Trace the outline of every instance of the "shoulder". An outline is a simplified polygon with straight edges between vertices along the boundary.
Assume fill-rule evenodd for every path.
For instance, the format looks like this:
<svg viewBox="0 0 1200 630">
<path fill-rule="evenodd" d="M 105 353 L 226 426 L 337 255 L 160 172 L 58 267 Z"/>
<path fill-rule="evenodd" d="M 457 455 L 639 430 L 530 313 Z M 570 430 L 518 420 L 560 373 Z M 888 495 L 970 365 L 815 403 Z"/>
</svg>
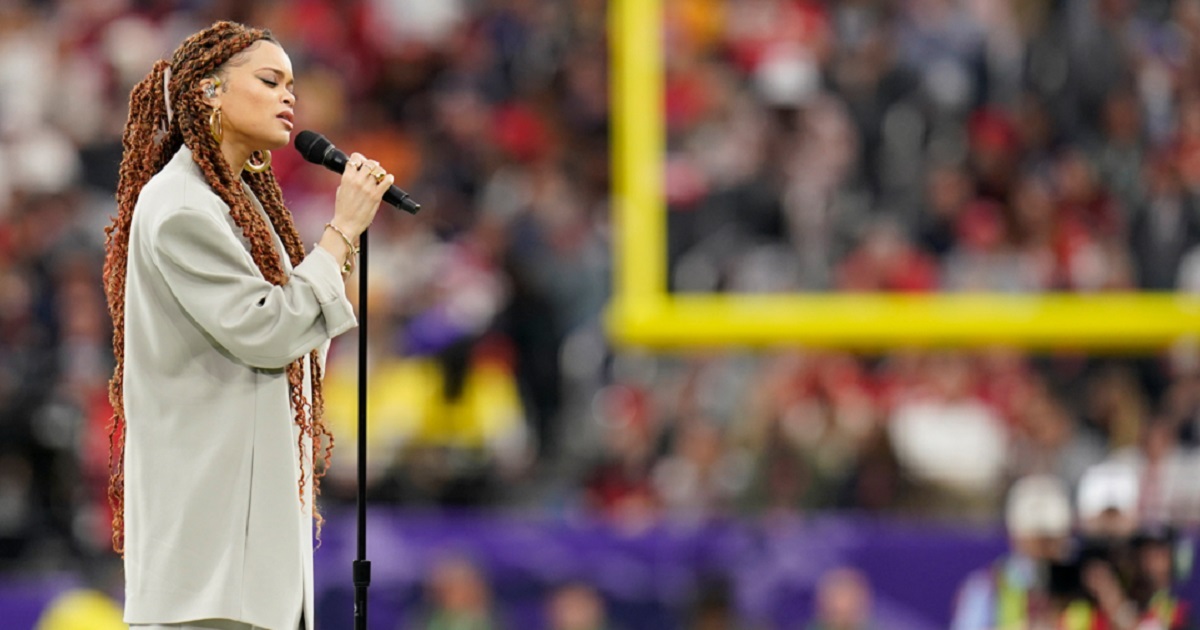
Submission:
<svg viewBox="0 0 1200 630">
<path fill-rule="evenodd" d="M 163 169 L 149 180 L 139 195 L 135 212 L 135 221 L 140 221 L 153 231 L 167 219 L 182 212 L 196 212 L 204 214 L 211 214 L 213 218 L 219 218 L 228 212 L 228 207 L 210 187 L 192 158 L 191 151 L 183 146 Z"/>
</svg>

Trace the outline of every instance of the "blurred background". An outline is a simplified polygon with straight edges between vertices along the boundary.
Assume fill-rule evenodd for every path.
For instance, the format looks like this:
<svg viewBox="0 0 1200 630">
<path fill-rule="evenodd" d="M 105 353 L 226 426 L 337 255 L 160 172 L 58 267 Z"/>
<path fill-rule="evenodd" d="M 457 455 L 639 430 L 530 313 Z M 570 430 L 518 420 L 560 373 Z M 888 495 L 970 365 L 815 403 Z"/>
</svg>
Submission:
<svg viewBox="0 0 1200 630">
<path fill-rule="evenodd" d="M 881 629 L 992 628 L 962 621 L 1007 557 L 1040 559 L 1045 570 L 1024 589 L 1102 605 L 1076 567 L 1098 537 L 1146 557 L 1129 565 L 1110 558 L 1126 601 L 1147 615 L 1200 595 L 1191 573 L 1190 537 L 1200 517 L 1200 345 L 1187 338 L 1159 351 L 1120 356 L 1013 349 L 864 352 L 801 349 L 655 352 L 611 345 L 603 324 L 612 268 L 609 60 L 608 2 L 593 0 L 0 0 L 0 626 L 17 628 L 118 628 L 123 582 L 109 536 L 106 384 L 112 368 L 111 329 L 100 282 L 104 229 L 111 217 L 129 89 L 188 35 L 221 18 L 272 29 L 297 69 L 297 124 L 380 161 L 425 208 L 417 217 L 383 209 L 371 231 L 369 490 L 372 629 Z M 678 293 L 1200 291 L 1200 0 L 664 0 L 664 54 L 669 287 Z M 347 334 L 334 343 L 325 397 L 339 447 L 322 498 L 328 522 L 317 555 L 319 628 L 351 628 L 357 340 Z M 286 199 L 307 242 L 315 239 L 331 211 L 337 178 L 281 148 L 273 159 Z M 1061 552 L 1044 554 L 1028 542 L 1061 542 Z M 1023 495 L 1013 485 L 1032 477 L 1042 484 Z"/>
</svg>

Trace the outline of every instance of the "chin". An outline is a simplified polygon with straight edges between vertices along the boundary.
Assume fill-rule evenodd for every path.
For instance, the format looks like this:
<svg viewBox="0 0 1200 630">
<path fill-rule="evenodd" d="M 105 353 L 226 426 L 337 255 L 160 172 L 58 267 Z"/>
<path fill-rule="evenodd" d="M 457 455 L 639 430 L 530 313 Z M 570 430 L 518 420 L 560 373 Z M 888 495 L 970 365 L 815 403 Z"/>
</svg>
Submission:
<svg viewBox="0 0 1200 630">
<path fill-rule="evenodd" d="M 260 135 L 254 138 L 253 145 L 256 150 L 276 150 L 289 144 L 291 140 L 291 132 L 286 130 L 281 131 L 274 131 Z"/>
<path fill-rule="evenodd" d="M 291 131 L 286 131 L 271 138 L 264 143 L 267 149 L 275 150 L 288 145 L 291 140 Z"/>
</svg>

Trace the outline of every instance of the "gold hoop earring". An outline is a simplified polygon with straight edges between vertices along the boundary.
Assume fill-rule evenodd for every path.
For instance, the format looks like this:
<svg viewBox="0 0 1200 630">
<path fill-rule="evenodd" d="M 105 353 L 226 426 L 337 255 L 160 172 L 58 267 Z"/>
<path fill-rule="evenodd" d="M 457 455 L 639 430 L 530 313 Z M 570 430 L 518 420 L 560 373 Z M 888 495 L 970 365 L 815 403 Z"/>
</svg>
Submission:
<svg viewBox="0 0 1200 630">
<path fill-rule="evenodd" d="M 243 166 L 243 169 L 252 173 L 261 173 L 265 171 L 270 167 L 272 158 L 270 150 L 264 150 L 262 151 L 256 151 L 251 154 L 251 158 L 246 161 Z M 262 153 L 261 163 L 253 163 L 253 157 L 254 153 Z"/>
<path fill-rule="evenodd" d="M 223 138 L 223 124 L 221 112 L 219 106 L 213 108 L 209 120 L 209 130 L 211 135 L 216 142 L 220 144 Z"/>
</svg>

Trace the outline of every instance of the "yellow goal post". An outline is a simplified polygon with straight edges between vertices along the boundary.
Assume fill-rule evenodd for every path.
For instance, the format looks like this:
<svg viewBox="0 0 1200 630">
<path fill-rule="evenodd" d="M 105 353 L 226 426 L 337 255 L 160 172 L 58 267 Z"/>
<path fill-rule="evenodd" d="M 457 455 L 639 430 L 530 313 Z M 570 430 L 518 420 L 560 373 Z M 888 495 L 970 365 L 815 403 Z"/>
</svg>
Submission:
<svg viewBox="0 0 1200 630">
<path fill-rule="evenodd" d="M 1014 294 L 960 293 L 921 295 L 822 293 L 778 294 L 671 294 L 667 291 L 666 210 L 664 198 L 663 25 L 663 0 L 609 0 L 613 161 L 613 295 L 606 314 L 606 326 L 614 343 L 652 348 L 805 346 L 845 348 L 872 351 L 909 347 L 983 347 L 1001 345 L 1037 350 L 1062 349 L 1101 352 L 1142 352 L 1160 349 L 1200 333 L 1200 296 L 1177 293 Z"/>
</svg>

